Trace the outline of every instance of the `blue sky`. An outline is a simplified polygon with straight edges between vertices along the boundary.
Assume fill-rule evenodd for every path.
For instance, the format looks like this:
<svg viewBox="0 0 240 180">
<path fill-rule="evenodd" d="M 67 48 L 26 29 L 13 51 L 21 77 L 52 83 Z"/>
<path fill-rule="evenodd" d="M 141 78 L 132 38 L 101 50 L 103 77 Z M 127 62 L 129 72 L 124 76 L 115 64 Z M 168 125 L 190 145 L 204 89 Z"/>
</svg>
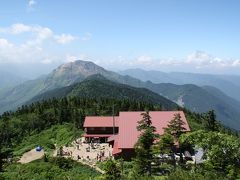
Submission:
<svg viewBox="0 0 240 180">
<path fill-rule="evenodd" d="M 141 68 L 168 71 L 183 71 L 207 73 L 240 73 L 240 1 L 234 0 L 229 1 L 225 0 L 151 0 L 120 0 L 116 1 L 108 0 L 90 0 L 86 1 L 76 0 L 61 1 L 51 0 L 9 0 L 0 2 L 0 66 L 3 64 L 42 64 L 50 67 L 76 59 L 80 59 L 91 60 L 104 67 L 114 69 Z"/>
</svg>

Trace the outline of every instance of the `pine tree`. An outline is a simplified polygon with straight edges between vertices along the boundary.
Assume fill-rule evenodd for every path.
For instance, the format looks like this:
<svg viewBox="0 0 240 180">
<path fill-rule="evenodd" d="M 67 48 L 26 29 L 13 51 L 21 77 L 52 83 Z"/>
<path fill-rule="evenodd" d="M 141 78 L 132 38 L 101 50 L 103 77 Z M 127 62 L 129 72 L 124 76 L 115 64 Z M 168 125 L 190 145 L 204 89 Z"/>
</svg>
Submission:
<svg viewBox="0 0 240 180">
<path fill-rule="evenodd" d="M 170 121 L 167 127 L 166 129 L 165 127 L 165 132 L 166 132 L 172 135 L 177 139 L 175 140 L 178 140 L 180 136 L 183 132 L 184 131 L 187 129 L 184 127 L 185 123 L 181 118 L 181 115 L 179 113 L 175 113 L 177 114 L 174 114 L 174 118 Z"/>
<path fill-rule="evenodd" d="M 169 123 L 167 127 L 166 129 L 165 127 L 165 133 L 171 134 L 174 138 L 179 147 L 180 155 L 180 162 L 183 162 L 183 156 L 182 158 L 181 148 L 180 144 L 179 139 L 181 135 L 186 129 L 185 126 L 184 128 L 185 122 L 181 119 L 181 115 L 179 113 L 175 113 L 173 118 Z"/>
<path fill-rule="evenodd" d="M 135 146 L 136 157 L 134 161 L 134 172 L 138 175 L 146 175 L 150 176 L 151 174 L 151 164 L 153 160 L 153 154 L 152 147 L 154 143 L 154 141 L 157 137 L 155 133 L 156 131 L 156 129 L 152 124 L 151 118 L 148 111 L 146 112 L 141 114 L 143 119 L 138 122 L 137 130 L 141 132 L 141 134 Z"/>
<path fill-rule="evenodd" d="M 215 131 L 219 130 L 219 126 L 217 120 L 216 121 L 216 116 L 214 110 L 212 110 L 208 112 L 204 115 L 204 119 L 206 123 L 205 124 L 205 128 L 210 131 Z"/>
</svg>

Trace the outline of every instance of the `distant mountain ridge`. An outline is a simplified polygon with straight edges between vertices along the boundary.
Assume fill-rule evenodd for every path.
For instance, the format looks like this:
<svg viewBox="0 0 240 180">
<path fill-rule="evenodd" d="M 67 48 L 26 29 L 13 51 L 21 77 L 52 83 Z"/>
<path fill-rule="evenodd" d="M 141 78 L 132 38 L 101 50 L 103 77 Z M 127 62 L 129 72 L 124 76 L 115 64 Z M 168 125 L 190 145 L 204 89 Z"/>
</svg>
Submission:
<svg viewBox="0 0 240 180">
<path fill-rule="evenodd" d="M 240 76 L 234 75 L 221 75 L 201 74 L 193 73 L 173 72 L 169 72 L 169 73 L 158 71 L 147 71 L 140 69 L 130 69 L 123 71 L 118 72 L 123 75 L 128 75 L 141 80 L 144 81 L 151 81 L 155 83 L 170 83 L 179 85 L 188 84 L 194 84 L 200 86 L 213 86 L 219 89 L 226 94 L 231 97 L 239 101 L 240 101 L 240 95 L 239 91 L 240 87 Z"/>
<path fill-rule="evenodd" d="M 27 80 L 26 78 L 20 77 L 8 72 L 4 71 L 0 71 L 0 89 L 3 88 L 5 88 L 15 86 Z"/>
<path fill-rule="evenodd" d="M 99 74 L 105 78 L 113 82 L 127 85 L 139 88 L 146 88 L 175 102 L 193 111 L 200 112 L 207 111 L 213 109 L 215 110 L 218 118 L 223 124 L 235 129 L 240 129 L 239 108 L 236 108 L 231 98 L 225 95 L 225 99 L 215 95 L 213 91 L 208 88 L 208 90 L 198 86 L 189 84 L 187 85 L 178 85 L 166 83 L 153 83 L 150 81 L 144 82 L 136 78 L 134 78 L 128 75 L 121 75 L 111 71 L 109 71 L 91 62 L 78 60 L 78 61 L 68 63 L 60 66 L 50 73 L 50 74 L 32 81 L 28 81 L 11 89 L 4 93 L 0 93 L 0 113 L 9 110 L 13 109 L 27 102 L 34 97 L 56 88 L 60 89 L 85 80 L 86 78 L 95 74 Z M 105 90 L 108 94 L 110 91 Z"/>
<path fill-rule="evenodd" d="M 240 129 L 240 103 L 237 101 L 226 95 L 218 89 L 210 86 L 206 87 L 200 87 L 192 84 L 178 85 L 167 83 L 154 84 L 149 81 L 147 88 L 152 90 L 153 92 L 157 92 L 167 98 L 180 105 L 185 107 L 190 110 L 196 112 L 204 112 L 208 111 L 212 109 L 215 110 L 218 119 L 221 120 L 224 125 L 227 126 Z"/>
</svg>

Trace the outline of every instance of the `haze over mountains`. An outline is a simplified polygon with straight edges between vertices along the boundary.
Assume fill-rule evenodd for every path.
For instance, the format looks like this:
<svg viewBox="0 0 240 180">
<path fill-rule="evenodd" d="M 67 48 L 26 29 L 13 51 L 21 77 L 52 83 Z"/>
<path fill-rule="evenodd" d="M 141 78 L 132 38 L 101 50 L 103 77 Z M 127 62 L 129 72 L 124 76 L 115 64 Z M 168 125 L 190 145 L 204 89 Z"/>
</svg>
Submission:
<svg viewBox="0 0 240 180">
<path fill-rule="evenodd" d="M 190 73 L 176 72 L 172 72 L 168 73 L 159 71 L 147 71 L 140 69 L 129 69 L 124 71 L 120 71 L 119 73 L 123 75 L 128 75 L 134 77 L 143 81 L 151 81 L 155 83 L 170 83 L 179 85 L 188 84 L 194 84 L 200 86 L 213 86 L 219 89 L 229 96 L 240 101 L 240 95 L 239 91 L 240 87 L 240 76 L 234 75 L 219 75 Z"/>
<path fill-rule="evenodd" d="M 24 82 L 25 80 L 26 82 L 26 78 L 25 78 L 15 75 L 12 73 L 5 71 L 0 71 L 0 91 L 3 88 L 5 88 L 17 85 Z"/>
<path fill-rule="evenodd" d="M 220 87 L 226 86 L 225 90 L 229 86 L 233 89 L 228 94 L 232 92 L 236 94 L 238 93 L 234 91 L 238 85 L 237 77 L 225 77 L 206 75 L 199 75 L 180 73 L 176 73 L 170 74 L 158 72 L 148 72 L 144 75 L 145 71 L 140 71 L 143 75 L 130 74 L 129 71 L 121 72 L 123 74 L 129 74 L 136 77 L 135 78 L 128 75 L 122 75 L 105 69 L 91 62 L 78 60 L 80 61 L 71 62 L 60 66 L 47 75 L 34 80 L 28 81 L 2 92 L 0 90 L 0 113 L 9 110 L 13 110 L 22 105 L 30 101 L 34 101 L 53 97 L 72 96 L 70 95 L 91 97 L 102 96 L 113 96 L 115 98 L 121 98 L 125 97 L 142 100 L 148 100 L 151 102 L 158 102 L 158 101 L 166 106 L 170 105 L 171 107 L 176 106 L 170 101 L 173 101 L 193 111 L 200 112 L 205 112 L 209 110 L 214 109 L 217 115 L 217 118 L 226 126 L 239 130 L 240 128 L 240 104 L 232 93 L 230 98 Z M 196 85 L 208 85 L 210 84 L 214 86 L 205 86 L 201 87 Z M 161 81 L 169 83 L 155 83 Z M 187 82 L 192 82 L 192 84 L 183 84 Z M 144 80 L 152 80 L 150 81 L 144 82 Z M 140 80 L 136 78 L 142 78 Z"/>
</svg>

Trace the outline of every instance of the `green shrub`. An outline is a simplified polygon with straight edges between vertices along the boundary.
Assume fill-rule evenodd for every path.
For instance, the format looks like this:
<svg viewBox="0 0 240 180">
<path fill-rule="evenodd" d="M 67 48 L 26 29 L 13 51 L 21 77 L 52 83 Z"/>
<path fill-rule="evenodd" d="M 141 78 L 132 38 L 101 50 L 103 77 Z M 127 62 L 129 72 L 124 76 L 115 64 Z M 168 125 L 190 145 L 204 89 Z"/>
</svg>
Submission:
<svg viewBox="0 0 240 180">
<path fill-rule="evenodd" d="M 93 178 L 99 177 L 100 174 L 95 170 L 87 166 L 69 159 L 57 158 L 49 158 L 49 162 L 45 162 L 44 159 L 35 161 L 27 164 L 19 164 L 17 163 L 11 164 L 6 167 L 5 168 L 3 173 L 1 174 L 4 179 L 13 180 L 19 179 L 30 180 L 34 179 L 35 180 L 43 180 L 48 179 L 55 180 L 63 180 L 67 179 L 80 180 L 94 179 Z"/>
</svg>

